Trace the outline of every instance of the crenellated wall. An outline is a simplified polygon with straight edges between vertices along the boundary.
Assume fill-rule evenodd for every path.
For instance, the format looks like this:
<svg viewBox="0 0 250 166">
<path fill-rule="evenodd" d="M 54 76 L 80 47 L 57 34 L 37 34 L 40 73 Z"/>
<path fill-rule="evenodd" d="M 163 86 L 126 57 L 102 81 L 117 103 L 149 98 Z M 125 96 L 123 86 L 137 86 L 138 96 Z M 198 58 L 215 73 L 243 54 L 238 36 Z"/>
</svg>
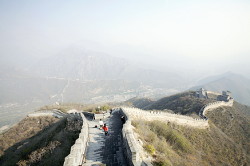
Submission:
<svg viewBox="0 0 250 166">
<path fill-rule="evenodd" d="M 132 120 L 129 113 L 128 115 L 127 112 L 123 109 L 125 108 L 120 108 L 122 109 L 119 109 L 124 116 L 125 116 L 126 122 L 123 126 L 122 132 L 123 138 L 123 147 L 125 151 L 125 154 L 129 163 L 130 166 L 152 166 L 152 164 L 150 163 L 149 159 L 145 158 L 144 155 L 143 149 L 141 145 L 137 139 L 136 139 L 134 134 L 133 127 L 131 124 L 131 120 Z"/>
<path fill-rule="evenodd" d="M 199 113 L 200 116 L 204 119 L 209 119 L 205 116 L 207 112 L 212 110 L 213 109 L 223 106 L 227 106 L 232 107 L 233 105 L 234 100 L 232 99 L 226 102 L 224 101 L 219 101 L 211 103 L 208 104 L 202 107 Z"/>
<path fill-rule="evenodd" d="M 193 127 L 197 128 L 201 128 L 203 129 L 209 127 L 208 122 L 207 120 L 201 119 L 195 119 L 191 117 L 182 115 L 168 113 L 160 111 L 147 111 L 136 108 L 125 107 L 123 108 L 122 108 L 126 114 L 127 114 L 133 119 L 140 119 L 148 121 L 159 120 L 159 121 L 176 123 L 176 124 L 180 125 Z"/>
<path fill-rule="evenodd" d="M 168 113 L 161 111 L 147 111 L 136 108 L 127 107 L 117 108 L 112 109 L 115 111 L 120 111 L 123 116 L 124 114 L 126 121 L 123 127 L 122 131 L 123 139 L 123 147 L 127 160 L 131 166 L 152 166 L 150 157 L 148 158 L 143 149 L 142 144 L 139 140 L 135 135 L 133 129 L 134 128 L 131 124 L 131 120 L 137 119 L 149 121 L 158 120 L 165 122 L 175 123 L 179 125 L 187 126 L 204 129 L 209 127 L 208 121 L 205 114 L 213 109 L 223 106 L 233 106 L 233 99 L 227 102 L 223 101 L 219 101 L 205 105 L 199 112 L 200 116 L 204 119 L 195 119 L 191 117 L 182 115 Z M 75 143 L 71 148 L 70 154 L 66 157 L 64 162 L 64 166 L 78 166 L 82 164 L 85 157 L 88 139 L 88 125 L 87 120 L 81 112 L 80 116 L 81 115 L 83 122 L 82 128 L 78 138 Z M 100 114 L 100 117 L 98 116 L 95 118 L 103 118 L 103 114 Z"/>
<path fill-rule="evenodd" d="M 149 121 L 158 120 L 166 122 L 170 122 L 175 123 L 179 125 L 187 126 L 204 129 L 209 127 L 208 121 L 207 118 L 201 119 L 194 119 L 194 118 L 182 115 L 173 114 L 160 111 L 147 111 L 136 108 L 127 107 L 123 107 L 119 109 L 124 116 L 125 116 L 126 122 L 123 126 L 122 132 L 123 136 L 123 147 L 125 151 L 125 154 L 129 163 L 129 165 L 134 166 L 139 166 L 143 165 L 148 166 L 152 166 L 151 161 L 149 158 L 145 158 L 145 153 L 140 142 L 136 138 L 134 134 L 133 127 L 130 122 L 134 119 L 137 119 Z M 201 110 L 204 117 L 207 112 L 208 111 L 221 106 L 232 106 L 233 104 L 233 100 L 227 101 L 229 102 L 220 101 L 212 103 L 210 103 L 204 106 Z"/>
<path fill-rule="evenodd" d="M 85 157 L 87 144 L 88 140 L 88 125 L 87 120 L 83 114 L 81 112 L 81 115 L 83 122 L 81 131 L 79 135 L 79 137 L 75 142 L 75 143 L 71 148 L 70 154 L 66 157 L 64 162 L 64 166 L 78 166 L 82 164 Z"/>
</svg>

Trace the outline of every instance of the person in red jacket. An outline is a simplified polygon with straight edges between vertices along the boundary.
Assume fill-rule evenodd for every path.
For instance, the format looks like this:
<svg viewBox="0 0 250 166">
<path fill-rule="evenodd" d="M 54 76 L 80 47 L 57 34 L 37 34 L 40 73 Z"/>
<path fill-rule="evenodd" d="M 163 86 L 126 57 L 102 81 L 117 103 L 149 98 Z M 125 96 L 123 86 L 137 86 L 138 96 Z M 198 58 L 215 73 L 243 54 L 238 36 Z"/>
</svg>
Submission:
<svg viewBox="0 0 250 166">
<path fill-rule="evenodd" d="M 106 122 L 103 127 L 102 127 L 105 133 L 105 136 L 109 135 L 108 132 L 108 128 L 106 124 Z"/>
</svg>

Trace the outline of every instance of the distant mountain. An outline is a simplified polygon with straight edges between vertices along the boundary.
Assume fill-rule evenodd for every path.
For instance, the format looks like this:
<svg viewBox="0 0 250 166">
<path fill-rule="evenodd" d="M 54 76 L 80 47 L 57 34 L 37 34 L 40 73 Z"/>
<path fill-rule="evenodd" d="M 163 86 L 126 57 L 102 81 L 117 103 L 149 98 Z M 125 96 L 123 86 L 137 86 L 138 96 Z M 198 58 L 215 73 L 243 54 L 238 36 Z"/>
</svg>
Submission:
<svg viewBox="0 0 250 166">
<path fill-rule="evenodd" d="M 135 97 L 148 97 L 157 98 L 179 92 L 190 87 L 185 78 L 177 73 L 172 71 L 164 72 L 155 70 L 147 66 L 143 66 L 127 60 L 102 53 L 87 50 L 77 46 L 73 46 L 65 49 L 52 56 L 43 52 L 35 51 L 27 55 L 15 58 L 9 57 L 0 57 L 0 117 L 0 126 L 9 125 L 14 124 L 28 113 L 33 111 L 44 105 L 50 104 L 67 103 L 82 103 L 87 104 L 92 103 L 96 104 L 110 102 L 122 102 Z M 141 107 L 152 102 L 145 100 L 139 100 L 132 103 L 136 106 Z M 42 58 L 42 54 L 46 54 L 46 57 Z"/>
<path fill-rule="evenodd" d="M 100 53 L 92 52 L 77 48 L 70 48 L 64 50 L 56 55 L 45 58 L 35 62 L 32 60 L 32 66 L 20 64 L 13 66 L 9 64 L 4 65 L 0 65 L 0 116 L 5 118 L 0 119 L 0 127 L 4 125 L 12 124 L 29 112 L 33 111 L 43 105 L 57 103 L 93 103 L 116 102 L 125 101 L 136 96 L 151 96 L 166 95 L 184 88 L 185 84 L 182 78 L 174 73 L 168 72 L 161 72 L 145 68 L 141 68 L 123 59 Z"/>
<path fill-rule="evenodd" d="M 234 98 L 238 101 L 244 104 L 250 105 L 250 80 L 241 75 L 229 72 L 224 74 L 210 77 L 204 79 L 198 82 L 201 84 L 192 88 L 191 89 L 195 90 L 202 87 L 203 88 L 210 91 L 214 91 L 222 93 L 220 92 L 223 90 L 227 90 L 231 91 Z"/>
<path fill-rule="evenodd" d="M 47 77 L 54 77 L 74 79 L 87 80 L 116 79 L 128 64 L 125 60 L 109 56 L 105 54 L 85 51 L 86 50 L 71 48 L 73 49 L 68 49 L 54 56 L 49 57 L 42 59 L 36 64 L 29 69 L 33 71 L 37 74 Z"/>
<path fill-rule="evenodd" d="M 147 67 L 143 68 L 133 65 L 127 61 L 123 59 L 115 57 L 102 53 L 92 52 L 77 48 L 71 48 L 65 50 L 58 54 L 54 56 L 49 57 L 42 59 L 37 63 L 31 66 L 29 70 L 34 72 L 38 75 L 45 77 L 51 77 L 72 79 L 87 80 L 105 80 L 120 79 L 139 82 L 150 85 L 155 87 L 174 88 L 180 88 L 184 86 L 185 82 L 183 78 L 175 73 L 167 72 L 160 72 L 155 70 L 147 69 Z"/>
</svg>

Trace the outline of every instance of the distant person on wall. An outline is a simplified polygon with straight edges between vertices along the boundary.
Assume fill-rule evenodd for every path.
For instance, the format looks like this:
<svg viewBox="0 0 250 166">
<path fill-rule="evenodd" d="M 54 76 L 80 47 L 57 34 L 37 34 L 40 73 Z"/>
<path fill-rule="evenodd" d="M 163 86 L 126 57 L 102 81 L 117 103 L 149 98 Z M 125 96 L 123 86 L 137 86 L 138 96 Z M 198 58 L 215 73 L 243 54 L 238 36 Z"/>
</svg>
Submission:
<svg viewBox="0 0 250 166">
<path fill-rule="evenodd" d="M 105 136 L 109 135 L 108 130 L 108 128 L 106 124 L 105 123 L 103 127 L 102 127 L 104 131 L 105 135 Z"/>
<path fill-rule="evenodd" d="M 102 119 L 99 120 L 100 129 L 102 129 L 102 128 L 104 124 L 104 121 L 103 123 Z"/>
</svg>

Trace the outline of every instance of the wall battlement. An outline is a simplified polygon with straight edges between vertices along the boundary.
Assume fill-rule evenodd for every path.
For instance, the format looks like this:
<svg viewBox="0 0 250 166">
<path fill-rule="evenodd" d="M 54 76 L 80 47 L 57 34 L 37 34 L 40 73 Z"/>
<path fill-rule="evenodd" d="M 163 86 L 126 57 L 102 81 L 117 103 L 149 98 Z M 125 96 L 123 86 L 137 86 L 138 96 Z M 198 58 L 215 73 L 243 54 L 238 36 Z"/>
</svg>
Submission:
<svg viewBox="0 0 250 166">
<path fill-rule="evenodd" d="M 209 127 L 208 120 L 205 115 L 209 111 L 216 108 L 223 106 L 228 106 L 232 107 L 235 100 L 231 99 L 228 101 L 219 101 L 207 104 L 202 107 L 199 113 L 203 119 L 197 119 L 187 116 L 177 114 L 173 114 L 161 111 L 147 111 L 136 108 L 127 107 L 117 108 L 113 108 L 114 111 L 120 111 L 123 116 L 124 114 L 126 121 L 123 127 L 122 131 L 123 139 L 123 147 L 129 165 L 134 166 L 139 166 L 143 165 L 148 166 L 152 166 L 151 161 L 145 154 L 142 144 L 135 135 L 133 129 L 134 128 L 131 124 L 131 120 L 137 119 L 149 121 L 158 120 L 165 122 L 175 123 L 179 125 L 187 126 L 197 128 L 204 129 Z M 81 115 L 83 122 L 82 128 L 78 138 L 75 143 L 71 148 L 70 154 L 66 158 L 65 156 L 64 166 L 77 166 L 82 164 L 85 157 L 88 140 L 88 134 L 89 132 L 87 120 L 82 112 Z M 38 114 L 44 114 L 49 112 L 42 112 Z"/>
<path fill-rule="evenodd" d="M 232 99 L 230 99 L 230 100 L 226 102 L 227 101 L 219 101 L 211 103 L 209 103 L 202 107 L 200 111 L 199 112 L 200 117 L 207 120 L 208 118 L 205 116 L 207 112 L 212 110 L 213 109 L 224 106 L 227 106 L 232 107 L 233 105 L 234 100 Z"/>
<path fill-rule="evenodd" d="M 79 135 L 79 137 L 75 142 L 75 143 L 71 148 L 70 154 L 65 158 L 64 165 L 62 166 L 77 166 L 82 165 L 83 161 L 86 151 L 88 139 L 88 133 L 89 133 L 88 129 L 88 125 L 87 120 L 83 114 L 81 112 L 81 115 L 83 122 L 81 131 Z"/>
<path fill-rule="evenodd" d="M 179 125 L 188 126 L 197 128 L 201 128 L 203 129 L 209 127 L 208 122 L 207 120 L 201 119 L 194 119 L 194 118 L 183 115 L 174 114 L 168 113 L 161 111 L 148 111 L 142 110 L 137 108 L 123 107 L 124 112 L 130 116 L 132 120 L 133 119 L 142 119 L 148 121 L 159 120 L 165 122 L 170 122 L 175 123 Z"/>
<path fill-rule="evenodd" d="M 133 132 L 133 127 L 130 122 L 134 119 L 140 119 L 148 121 L 158 120 L 166 122 L 171 122 L 175 123 L 179 125 L 188 126 L 197 128 L 204 129 L 209 127 L 208 120 L 205 116 L 206 112 L 218 107 L 225 106 L 233 106 L 233 99 L 227 102 L 223 101 L 219 101 L 212 103 L 206 104 L 208 105 L 203 106 L 200 112 L 205 118 L 201 119 L 194 119 L 194 118 L 182 115 L 168 113 L 160 111 L 147 111 L 136 108 L 127 107 L 123 107 L 120 109 L 122 113 L 126 118 L 126 122 L 123 127 L 122 131 L 123 137 L 123 147 L 125 150 L 126 155 L 130 165 L 137 166 L 143 165 L 150 166 L 152 165 L 149 158 L 145 158 L 145 157 L 142 146 L 136 138 Z"/>
<path fill-rule="evenodd" d="M 148 166 L 152 166 L 150 159 L 145 157 L 143 148 L 141 144 L 139 143 L 134 134 L 133 127 L 131 124 L 131 120 L 132 120 L 131 116 L 123 109 L 125 108 L 117 108 L 114 110 L 119 110 L 125 116 L 126 122 L 123 126 L 122 132 L 123 138 L 123 147 L 125 151 L 125 154 L 127 158 L 128 162 L 130 166 L 142 166 L 140 165 Z"/>
</svg>

